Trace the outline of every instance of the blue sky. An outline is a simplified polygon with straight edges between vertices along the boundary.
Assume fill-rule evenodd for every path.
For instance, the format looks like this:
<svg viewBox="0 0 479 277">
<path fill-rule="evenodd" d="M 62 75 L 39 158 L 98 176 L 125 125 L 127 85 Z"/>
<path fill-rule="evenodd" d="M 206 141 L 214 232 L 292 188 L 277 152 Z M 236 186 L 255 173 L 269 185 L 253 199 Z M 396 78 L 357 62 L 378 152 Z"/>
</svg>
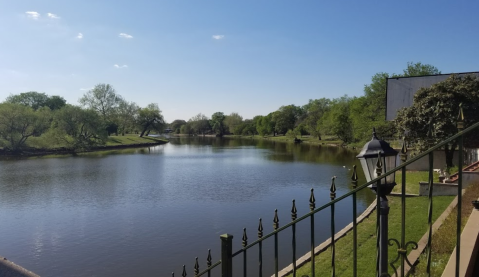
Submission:
<svg viewBox="0 0 479 277">
<path fill-rule="evenodd" d="M 400 73 L 409 61 L 432 64 L 444 73 L 479 71 L 479 57 L 478 53 L 479 1 L 393 1 L 249 0 L 233 1 L 185 0 L 144 1 L 56 0 L 0 0 L 0 97 L 2 101 L 9 95 L 29 91 L 36 91 L 64 97 L 69 103 L 78 104 L 78 99 L 89 89 L 99 83 L 109 83 L 127 100 L 145 106 L 150 103 L 158 103 L 167 121 L 190 118 L 200 112 L 210 117 L 214 112 L 221 111 L 226 114 L 237 112 L 245 118 L 267 114 L 287 104 L 303 105 L 310 99 L 339 97 L 343 95 L 362 96 L 364 85 L 370 83 L 371 77 L 377 72 Z"/>
</svg>

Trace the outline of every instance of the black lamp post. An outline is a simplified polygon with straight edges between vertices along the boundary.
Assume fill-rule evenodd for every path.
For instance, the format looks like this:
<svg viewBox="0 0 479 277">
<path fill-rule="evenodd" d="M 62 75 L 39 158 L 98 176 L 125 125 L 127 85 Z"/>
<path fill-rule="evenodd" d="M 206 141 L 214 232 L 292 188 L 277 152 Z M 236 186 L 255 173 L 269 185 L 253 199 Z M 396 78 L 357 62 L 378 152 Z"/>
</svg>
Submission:
<svg viewBox="0 0 479 277">
<path fill-rule="evenodd" d="M 373 129 L 373 138 L 367 143 L 366 143 L 358 156 L 366 178 L 368 182 L 382 175 L 388 171 L 396 167 L 396 157 L 398 152 L 391 147 L 387 142 L 378 139 L 374 127 Z M 388 271 L 388 217 L 389 211 L 388 200 L 386 196 L 390 194 L 395 185 L 395 174 L 390 174 L 371 186 L 370 188 L 377 194 L 379 190 L 380 209 L 379 211 L 380 215 L 379 238 L 380 242 L 379 247 L 379 274 L 380 276 Z M 378 191 L 378 186 L 380 187 Z"/>
</svg>

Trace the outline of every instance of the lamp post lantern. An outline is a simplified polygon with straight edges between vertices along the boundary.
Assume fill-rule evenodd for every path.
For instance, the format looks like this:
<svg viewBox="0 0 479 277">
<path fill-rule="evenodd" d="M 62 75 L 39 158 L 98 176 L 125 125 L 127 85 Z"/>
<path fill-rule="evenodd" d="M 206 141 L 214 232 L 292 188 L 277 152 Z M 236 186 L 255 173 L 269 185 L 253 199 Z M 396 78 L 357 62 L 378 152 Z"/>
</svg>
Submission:
<svg viewBox="0 0 479 277">
<path fill-rule="evenodd" d="M 395 150 L 386 142 L 377 138 L 375 130 L 373 127 L 373 138 L 367 143 L 366 143 L 357 157 L 360 161 L 366 178 L 368 182 L 382 175 L 388 171 L 396 167 L 397 156 L 398 152 Z M 388 200 L 386 196 L 390 194 L 395 185 L 395 174 L 393 173 L 380 179 L 377 183 L 371 185 L 370 187 L 378 196 L 380 202 L 379 217 L 379 275 L 381 276 L 388 271 L 388 219 L 389 209 Z"/>
</svg>

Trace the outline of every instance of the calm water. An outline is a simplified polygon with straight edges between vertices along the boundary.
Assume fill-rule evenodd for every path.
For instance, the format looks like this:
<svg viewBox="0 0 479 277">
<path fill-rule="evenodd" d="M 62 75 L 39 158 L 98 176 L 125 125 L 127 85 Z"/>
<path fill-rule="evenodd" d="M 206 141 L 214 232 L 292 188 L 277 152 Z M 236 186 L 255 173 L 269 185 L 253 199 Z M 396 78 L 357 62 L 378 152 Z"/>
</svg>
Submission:
<svg viewBox="0 0 479 277">
<path fill-rule="evenodd" d="M 91 154 L 74 157 L 32 159 L 0 162 L 0 255 L 43 276 L 170 276 L 173 270 L 180 277 L 182 264 L 186 264 L 188 276 L 193 276 L 194 257 L 199 256 L 201 270 L 205 268 L 207 249 L 211 248 L 214 263 L 220 259 L 220 235 L 226 233 L 234 235 L 234 252 L 241 247 L 242 228 L 247 227 L 250 243 L 256 239 L 259 218 L 263 218 L 264 234 L 273 230 L 274 208 L 279 210 L 280 227 L 290 221 L 291 200 L 296 199 L 299 217 L 309 211 L 310 188 L 314 187 L 317 207 L 329 201 L 329 188 L 332 176 L 337 176 L 337 196 L 343 195 L 350 190 L 350 168 L 357 163 L 354 153 L 341 148 L 286 144 L 264 141 L 193 138 L 174 139 L 168 144 L 150 148 Z M 316 216 L 316 245 L 329 236 L 329 209 Z M 337 231 L 351 221 L 351 199 L 337 205 Z M 309 250 L 309 221 L 298 225 L 298 257 Z M 280 234 L 281 267 L 290 263 L 290 229 Z M 265 243 L 263 262 L 266 276 L 271 275 L 274 262 L 270 243 Z M 368 191 L 359 194 L 359 210 L 363 211 L 375 196 Z M 248 276 L 255 276 L 257 247 L 247 254 L 252 261 Z M 236 270 L 240 269 L 241 256 L 235 259 Z M 360 174 L 360 181 L 364 183 L 364 177 Z"/>
</svg>

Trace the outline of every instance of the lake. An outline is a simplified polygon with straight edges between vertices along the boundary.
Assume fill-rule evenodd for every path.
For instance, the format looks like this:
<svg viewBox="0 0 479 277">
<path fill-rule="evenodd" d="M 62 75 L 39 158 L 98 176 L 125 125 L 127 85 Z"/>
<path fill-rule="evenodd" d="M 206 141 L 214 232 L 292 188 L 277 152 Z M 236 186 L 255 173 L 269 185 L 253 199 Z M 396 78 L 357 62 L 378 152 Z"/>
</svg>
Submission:
<svg viewBox="0 0 479 277">
<path fill-rule="evenodd" d="M 206 268 L 207 249 L 211 249 L 213 263 L 220 259 L 220 235 L 226 233 L 233 234 L 233 251 L 240 250 L 243 228 L 247 228 L 249 243 L 257 239 L 258 218 L 263 218 L 264 235 L 273 230 L 274 209 L 278 209 L 280 227 L 291 221 L 291 201 L 295 198 L 299 216 L 309 212 L 310 189 L 314 188 L 317 207 L 330 201 L 329 190 L 332 176 L 336 176 L 337 197 L 351 191 L 351 167 L 359 164 L 355 152 L 338 147 L 314 146 L 306 144 L 290 144 L 261 140 L 194 137 L 171 139 L 170 143 L 153 147 L 93 153 L 57 158 L 40 158 L 0 161 L 0 255 L 42 276 L 171 276 L 172 271 L 181 276 L 182 265 L 186 264 L 188 276 L 193 276 L 194 257 L 199 257 L 201 271 Z M 316 245 L 330 237 L 329 209 L 316 215 Z M 336 231 L 352 221 L 351 198 L 336 204 Z M 280 233 L 280 269 L 291 262 L 291 229 Z M 298 258 L 309 250 L 309 221 L 298 223 Z M 263 260 L 265 276 L 273 274 L 274 258 L 271 245 L 268 239 L 265 243 Z M 358 212 L 362 212 L 374 199 L 374 194 L 367 190 L 358 193 Z M 247 256 L 250 261 L 248 276 L 256 276 L 257 266 L 256 254 L 258 250 L 254 246 Z M 235 257 L 235 271 L 241 273 L 242 256 Z M 360 184 L 365 182 L 362 170 L 358 170 Z"/>
</svg>

